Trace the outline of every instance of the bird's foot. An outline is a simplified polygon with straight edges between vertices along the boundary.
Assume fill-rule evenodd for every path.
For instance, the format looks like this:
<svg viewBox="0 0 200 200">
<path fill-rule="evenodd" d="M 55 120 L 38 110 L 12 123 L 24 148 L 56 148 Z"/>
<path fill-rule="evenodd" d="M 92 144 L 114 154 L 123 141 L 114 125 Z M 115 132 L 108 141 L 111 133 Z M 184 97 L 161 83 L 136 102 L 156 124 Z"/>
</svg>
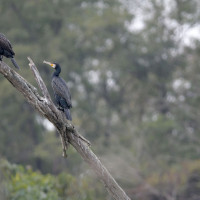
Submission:
<svg viewBox="0 0 200 200">
<path fill-rule="evenodd" d="M 64 112 L 64 109 L 62 107 L 58 106 L 57 105 L 57 109 Z"/>
</svg>

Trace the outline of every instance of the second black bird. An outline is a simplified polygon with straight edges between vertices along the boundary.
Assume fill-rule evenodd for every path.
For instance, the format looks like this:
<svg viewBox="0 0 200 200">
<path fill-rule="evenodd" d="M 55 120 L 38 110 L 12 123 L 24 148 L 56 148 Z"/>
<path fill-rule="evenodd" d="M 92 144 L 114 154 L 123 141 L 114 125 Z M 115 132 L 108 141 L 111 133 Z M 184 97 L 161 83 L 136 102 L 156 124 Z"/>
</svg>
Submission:
<svg viewBox="0 0 200 200">
<path fill-rule="evenodd" d="M 54 92 L 55 100 L 59 110 L 62 110 L 65 114 L 67 119 L 71 121 L 72 119 L 70 111 L 70 108 L 72 108 L 71 97 L 71 95 L 66 83 L 59 75 L 61 71 L 61 69 L 60 65 L 56 63 L 52 63 L 45 61 L 44 62 L 44 63 L 49 65 L 55 69 L 55 71 L 52 76 L 52 79 L 51 84 Z"/>
<path fill-rule="evenodd" d="M 14 58 L 15 54 L 12 48 L 12 46 L 10 42 L 5 36 L 4 34 L 0 33 L 0 61 L 2 61 L 3 56 L 8 57 L 6 58 L 11 58 L 11 60 L 14 66 L 19 69 L 19 67 Z"/>
</svg>

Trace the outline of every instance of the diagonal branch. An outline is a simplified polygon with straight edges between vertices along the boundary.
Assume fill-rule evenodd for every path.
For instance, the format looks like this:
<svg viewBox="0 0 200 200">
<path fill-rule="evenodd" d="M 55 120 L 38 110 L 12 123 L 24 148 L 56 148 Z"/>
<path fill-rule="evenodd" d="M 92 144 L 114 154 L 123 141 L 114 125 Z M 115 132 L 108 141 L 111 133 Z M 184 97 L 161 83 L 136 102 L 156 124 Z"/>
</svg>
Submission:
<svg viewBox="0 0 200 200">
<path fill-rule="evenodd" d="M 25 98 L 39 113 L 52 122 L 64 140 L 65 146 L 67 141 L 76 149 L 84 160 L 85 160 L 98 176 L 100 180 L 104 183 L 105 187 L 111 195 L 113 199 L 118 200 L 131 200 L 124 191 L 118 184 L 98 158 L 92 151 L 89 147 L 89 142 L 84 138 L 80 135 L 78 133 L 72 124 L 69 123 L 61 112 L 57 110 L 50 97 L 46 98 L 48 95 L 48 91 L 42 91 L 44 97 L 39 95 L 36 88 L 34 87 L 22 77 L 7 65 L 3 62 L 0 62 L 0 72 Z M 33 66 L 32 70 L 38 73 L 34 73 L 38 80 L 39 85 L 42 90 L 46 87 L 38 71 L 33 62 L 31 62 L 32 67 Z"/>
</svg>

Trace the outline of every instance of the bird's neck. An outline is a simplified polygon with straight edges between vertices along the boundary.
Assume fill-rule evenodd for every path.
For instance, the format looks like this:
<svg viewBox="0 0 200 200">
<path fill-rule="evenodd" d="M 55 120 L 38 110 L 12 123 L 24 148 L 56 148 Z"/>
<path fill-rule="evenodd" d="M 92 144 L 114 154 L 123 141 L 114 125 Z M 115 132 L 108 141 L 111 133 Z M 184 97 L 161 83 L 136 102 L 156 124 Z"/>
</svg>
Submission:
<svg viewBox="0 0 200 200">
<path fill-rule="evenodd" d="M 59 75 L 61 71 L 60 67 L 59 69 L 58 67 L 55 72 L 54 71 L 53 76 L 59 76 Z"/>
</svg>

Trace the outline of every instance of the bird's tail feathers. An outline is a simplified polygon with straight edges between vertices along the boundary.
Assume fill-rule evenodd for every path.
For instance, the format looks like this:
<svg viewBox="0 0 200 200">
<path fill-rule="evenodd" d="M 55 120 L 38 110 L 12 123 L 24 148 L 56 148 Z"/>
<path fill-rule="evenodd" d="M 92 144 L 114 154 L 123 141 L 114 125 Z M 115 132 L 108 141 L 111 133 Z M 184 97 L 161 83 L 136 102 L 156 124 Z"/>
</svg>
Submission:
<svg viewBox="0 0 200 200">
<path fill-rule="evenodd" d="M 72 121 L 72 119 L 70 111 L 67 107 L 66 109 L 64 109 L 66 117 L 68 120 Z"/>
<path fill-rule="evenodd" d="M 20 68 L 16 62 L 14 58 L 11 58 L 11 60 L 14 66 L 18 69 L 20 69 Z"/>
</svg>

